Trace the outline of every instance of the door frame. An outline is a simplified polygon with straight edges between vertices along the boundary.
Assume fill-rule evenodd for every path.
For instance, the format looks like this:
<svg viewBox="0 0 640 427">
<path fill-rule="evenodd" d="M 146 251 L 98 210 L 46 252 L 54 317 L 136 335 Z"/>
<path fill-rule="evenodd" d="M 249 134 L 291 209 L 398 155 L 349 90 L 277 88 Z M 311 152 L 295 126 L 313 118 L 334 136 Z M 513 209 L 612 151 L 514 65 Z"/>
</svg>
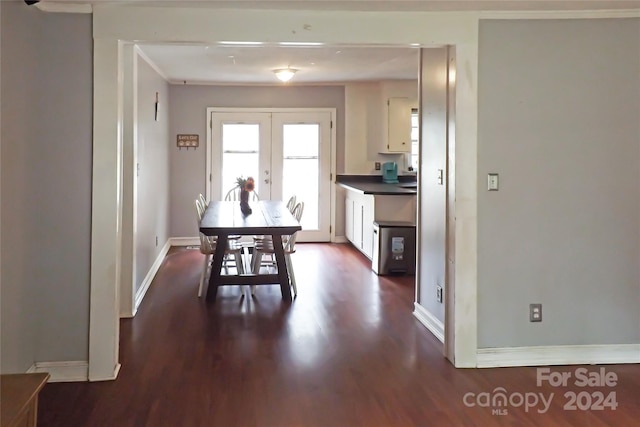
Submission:
<svg viewBox="0 0 640 427">
<path fill-rule="evenodd" d="M 212 164 L 211 155 L 213 148 L 212 113 L 295 113 L 316 112 L 329 113 L 331 121 L 330 132 L 330 215 L 329 219 L 330 235 L 330 242 L 336 242 L 335 228 L 336 208 L 336 189 L 334 183 L 336 172 L 336 123 L 337 113 L 336 108 L 274 108 L 232 107 L 228 108 L 224 107 L 206 107 L 206 159 L 205 190 L 207 195 L 211 194 L 212 178 Z"/>
<path fill-rule="evenodd" d="M 282 31 L 300 20 L 300 11 L 267 10 L 259 11 L 175 8 L 111 7 L 97 3 L 93 8 L 93 134 L 91 259 L 89 341 L 89 380 L 116 379 L 118 369 L 119 321 L 118 289 L 120 278 L 114 275 L 122 261 L 119 240 L 122 197 L 119 188 L 121 176 L 121 142 L 123 85 L 120 46 L 123 42 L 194 42 L 213 43 L 223 40 L 268 40 L 299 41 L 301 35 Z M 392 15 L 383 12 L 361 13 L 353 10 L 313 15 L 312 24 L 317 30 L 314 41 L 332 44 L 370 45 L 372 40 L 391 46 L 406 46 L 407 39 L 423 46 L 433 46 L 445 43 L 456 46 L 457 63 L 465 65 L 457 77 L 456 109 L 456 291 L 455 306 L 460 309 L 455 319 L 456 367 L 476 367 L 477 345 L 477 200 L 478 188 L 477 165 L 477 90 L 480 13 L 420 12 L 399 12 Z M 519 12 L 511 14 L 482 14 L 482 18 L 533 17 L 530 13 Z M 343 31 L 343 22 L 359 19 L 360 31 Z M 176 25 L 176 11 L 180 12 L 180 19 L 192 25 Z M 379 30 L 381 25 L 390 29 L 382 38 Z M 350 172 L 347 166 L 341 163 L 341 172 Z M 557 13 L 544 15 L 549 18 L 557 18 Z M 581 13 L 562 15 L 566 19 Z"/>
</svg>

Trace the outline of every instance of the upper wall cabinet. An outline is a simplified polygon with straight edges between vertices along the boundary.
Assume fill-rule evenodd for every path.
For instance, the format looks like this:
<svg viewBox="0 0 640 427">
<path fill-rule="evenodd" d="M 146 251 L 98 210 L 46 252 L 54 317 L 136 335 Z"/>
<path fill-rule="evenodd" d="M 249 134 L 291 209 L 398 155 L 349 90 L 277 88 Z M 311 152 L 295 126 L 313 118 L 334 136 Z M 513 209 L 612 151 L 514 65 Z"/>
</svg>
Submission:
<svg viewBox="0 0 640 427">
<path fill-rule="evenodd" d="M 387 128 L 386 137 L 386 144 L 383 148 L 383 152 L 394 153 L 407 153 L 411 151 L 411 113 L 413 104 L 409 98 L 401 97 L 393 97 L 387 99 L 387 118 L 386 122 Z"/>
</svg>

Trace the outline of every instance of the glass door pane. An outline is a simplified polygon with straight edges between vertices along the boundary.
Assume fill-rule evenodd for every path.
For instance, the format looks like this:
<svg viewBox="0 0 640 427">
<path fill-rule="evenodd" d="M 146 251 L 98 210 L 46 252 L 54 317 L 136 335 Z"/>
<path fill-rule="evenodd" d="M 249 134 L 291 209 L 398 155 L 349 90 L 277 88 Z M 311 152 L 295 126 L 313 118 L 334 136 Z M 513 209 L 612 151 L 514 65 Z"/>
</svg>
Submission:
<svg viewBox="0 0 640 427">
<path fill-rule="evenodd" d="M 213 112 L 211 116 L 212 149 L 208 160 L 210 200 L 223 200 L 228 191 L 235 187 L 237 178 L 241 176 L 245 178 L 253 176 L 256 186 L 255 190 L 261 200 L 269 200 L 271 196 L 271 114 L 255 112 Z"/>
<path fill-rule="evenodd" d="M 280 200 L 286 202 L 293 195 L 305 204 L 301 222 L 302 230 L 298 235 L 297 241 L 330 241 L 331 199 L 331 113 L 327 111 L 278 111 L 268 112 L 237 109 L 233 111 L 213 111 L 211 117 L 211 152 L 207 160 L 207 169 L 210 173 L 210 200 L 222 200 L 239 176 L 254 176 L 260 200 Z"/>
<path fill-rule="evenodd" d="M 318 185 L 319 171 L 319 124 L 284 124 L 283 129 L 283 174 L 282 178 L 283 200 L 287 200 L 294 194 L 305 202 L 304 214 L 300 223 L 304 230 L 318 230 L 318 201 L 319 189 Z"/>
<path fill-rule="evenodd" d="M 330 112 L 313 111 L 273 112 L 272 129 L 273 133 L 272 152 L 272 168 L 273 172 L 272 197 L 286 201 L 294 194 L 298 202 L 304 202 L 304 211 L 301 219 L 302 231 L 298 233 L 297 242 L 330 241 L 331 193 L 330 166 L 331 162 L 331 116 Z"/>
<path fill-rule="evenodd" d="M 221 189 L 223 197 L 228 191 L 236 186 L 236 181 L 239 176 L 246 178 L 250 176 L 256 178 L 259 176 L 260 130 L 260 124 L 234 124 L 223 124 L 222 129 L 222 170 Z M 256 181 L 256 186 L 255 191 L 260 195 L 260 181 Z"/>
</svg>

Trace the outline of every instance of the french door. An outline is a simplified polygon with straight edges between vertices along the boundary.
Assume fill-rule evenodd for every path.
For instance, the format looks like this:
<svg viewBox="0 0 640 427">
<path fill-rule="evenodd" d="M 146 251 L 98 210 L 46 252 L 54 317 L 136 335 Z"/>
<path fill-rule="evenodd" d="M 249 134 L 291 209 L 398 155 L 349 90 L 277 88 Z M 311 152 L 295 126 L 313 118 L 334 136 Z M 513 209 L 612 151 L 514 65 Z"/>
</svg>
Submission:
<svg viewBox="0 0 640 427">
<path fill-rule="evenodd" d="M 255 190 L 261 200 L 279 200 L 288 201 L 290 197 L 295 195 L 297 200 L 304 202 L 304 210 L 301 222 L 302 230 L 297 237 L 298 241 L 330 241 L 331 199 L 330 195 L 331 149 L 332 139 L 330 111 L 302 110 L 272 111 L 249 109 L 228 111 L 212 111 L 210 119 L 211 127 L 211 148 L 208 160 L 210 200 L 222 200 L 229 189 L 233 188 L 237 177 L 254 177 L 256 185 Z"/>
</svg>

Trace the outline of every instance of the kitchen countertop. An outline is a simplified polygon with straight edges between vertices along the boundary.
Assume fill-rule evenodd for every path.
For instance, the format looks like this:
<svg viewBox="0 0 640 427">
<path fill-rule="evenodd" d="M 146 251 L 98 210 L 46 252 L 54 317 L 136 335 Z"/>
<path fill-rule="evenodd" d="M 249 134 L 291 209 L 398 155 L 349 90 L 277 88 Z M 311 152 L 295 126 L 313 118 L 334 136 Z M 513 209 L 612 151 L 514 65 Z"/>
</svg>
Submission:
<svg viewBox="0 0 640 427">
<path fill-rule="evenodd" d="M 416 182 L 415 176 L 399 176 L 399 184 L 382 183 L 382 177 L 378 175 L 338 175 L 336 183 L 344 188 L 364 194 L 379 195 L 417 195 L 417 187 L 410 187 L 412 183 Z"/>
</svg>

